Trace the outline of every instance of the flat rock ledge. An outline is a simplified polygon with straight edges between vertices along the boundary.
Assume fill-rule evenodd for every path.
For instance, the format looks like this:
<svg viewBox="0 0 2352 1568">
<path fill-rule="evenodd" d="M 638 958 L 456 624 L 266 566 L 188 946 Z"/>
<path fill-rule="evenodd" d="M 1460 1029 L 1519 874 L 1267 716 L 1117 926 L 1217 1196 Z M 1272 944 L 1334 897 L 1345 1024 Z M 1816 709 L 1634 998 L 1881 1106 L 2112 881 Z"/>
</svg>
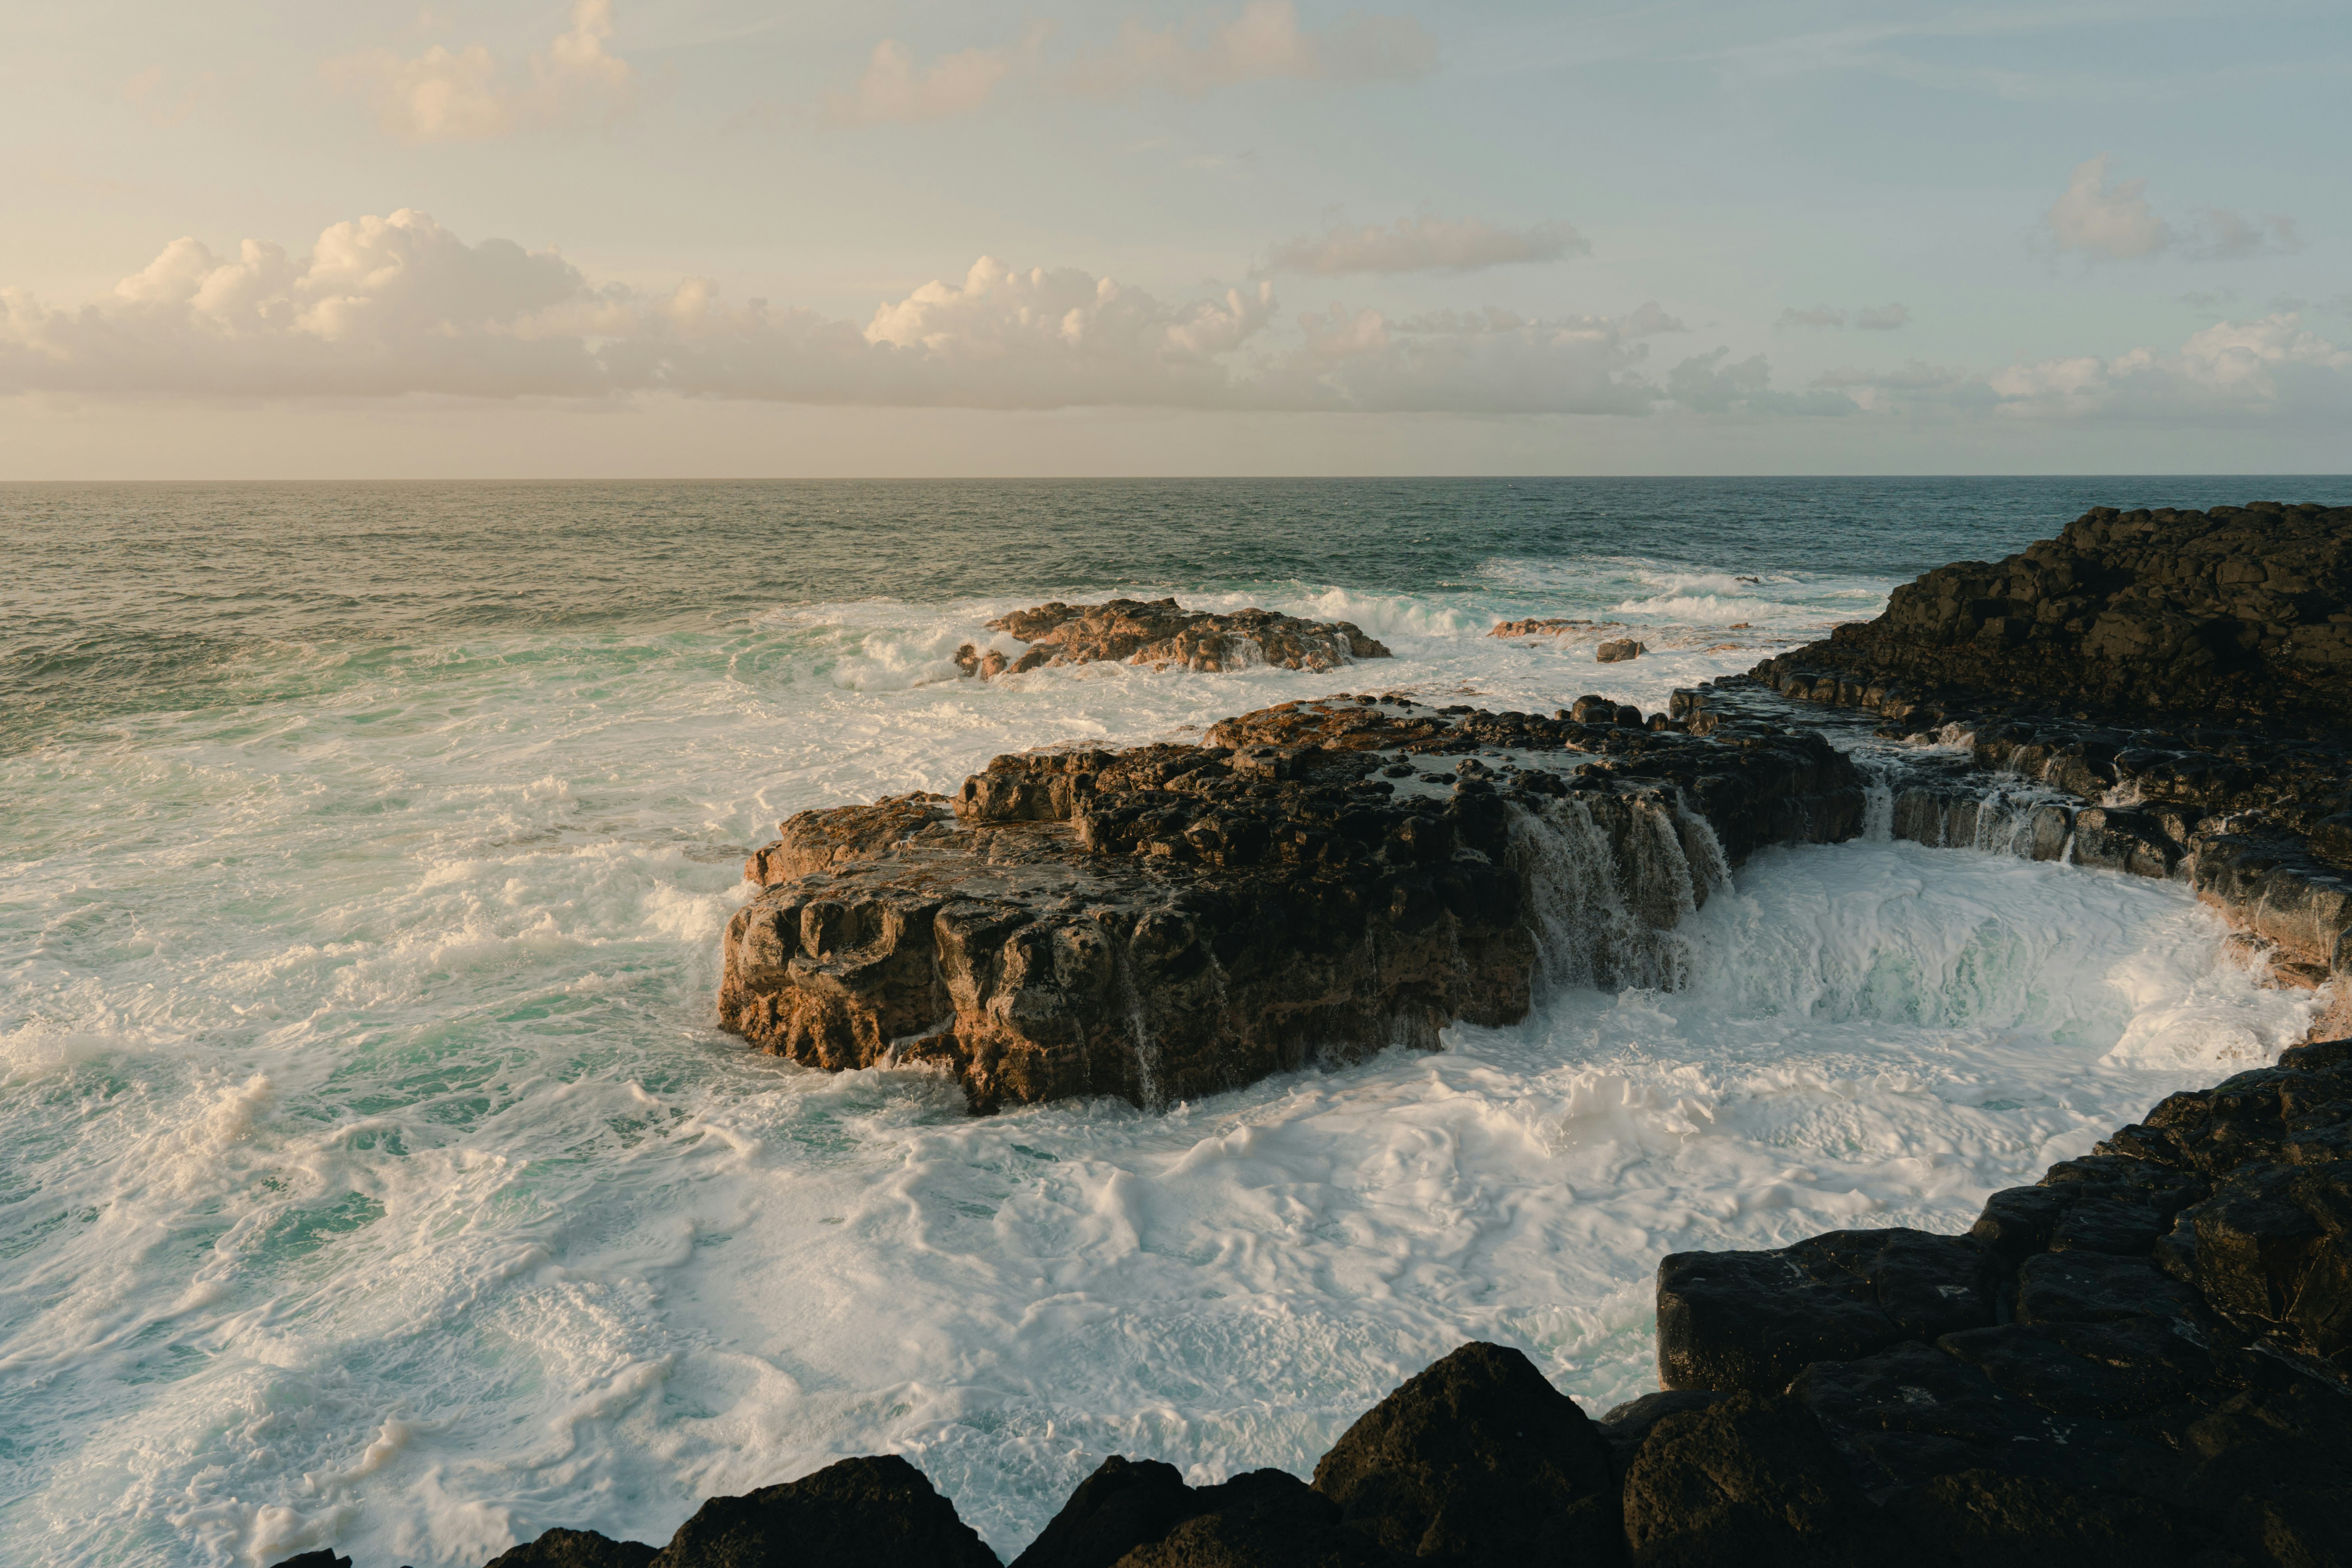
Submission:
<svg viewBox="0 0 2352 1568">
<path fill-rule="evenodd" d="M 764 889 L 728 925 L 719 1022 L 764 1049 L 827 1069 L 929 1062 L 960 1079 L 974 1110 L 1076 1096 L 1112 1096 L 1156 1108 L 1317 1062 L 1347 1062 L 1399 1044 L 1429 1048 L 1450 1022 L 1515 1023 L 1543 983 L 1672 984 L 1674 955 L 1658 940 L 1762 844 L 1841 841 L 1862 830 L 1863 778 L 1821 735 L 1719 717 L 1706 738 L 1594 696 L 1549 718 L 1363 696 L 1286 704 L 1221 721 L 1200 743 L 1000 756 L 950 799 L 920 795 L 793 816 L 745 868 Z"/>
<path fill-rule="evenodd" d="M 1183 609 L 1173 597 L 1149 602 L 1123 598 L 1098 605 L 1069 605 L 1058 601 L 1009 614 L 986 624 L 1027 646 L 1017 653 L 964 644 L 953 660 L 965 674 L 984 679 L 1045 667 L 1106 661 L 1214 673 L 1261 666 L 1329 671 L 1358 659 L 1391 657 L 1389 649 L 1349 621 L 1318 622 L 1254 607 L 1225 613 Z"/>
<path fill-rule="evenodd" d="M 1492 1568 L 1517 1564 L 1836 1565 L 2029 1563 L 2054 1568 L 2209 1568 L 2352 1563 L 2352 1040 L 2304 1046 L 2208 1090 L 2179 1094 L 2034 1185 L 1994 1194 L 1965 1237 L 1898 1229 L 1832 1232 L 1775 1251 L 1670 1254 L 1657 1271 L 1660 1391 L 1592 1418 L 1515 1348 L 1472 1342 L 1433 1363 L 1360 1417 L 1317 1463 L 1311 1482 L 1270 1468 L 1194 1488 L 1170 1464 L 1111 1456 L 1084 1480 L 1012 1568 Z M 996 1568 L 999 1560 L 906 1458 L 849 1458 L 791 1483 L 706 1501 L 664 1547 L 555 1529 L 492 1560 L 489 1568 Z M 276 1568 L 352 1568 L 349 1559 L 317 1551 Z"/>
</svg>

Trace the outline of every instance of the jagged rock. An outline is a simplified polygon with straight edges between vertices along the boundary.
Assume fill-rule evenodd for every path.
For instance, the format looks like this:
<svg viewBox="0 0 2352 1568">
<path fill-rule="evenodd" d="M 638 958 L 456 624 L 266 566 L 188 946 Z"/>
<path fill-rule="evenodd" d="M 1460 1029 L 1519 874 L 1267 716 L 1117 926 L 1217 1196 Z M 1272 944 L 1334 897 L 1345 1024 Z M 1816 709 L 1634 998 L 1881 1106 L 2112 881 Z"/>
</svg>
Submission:
<svg viewBox="0 0 2352 1568">
<path fill-rule="evenodd" d="M 1498 638 L 1512 638 L 1525 637 L 1561 637 L 1572 634 L 1585 634 L 1620 628 L 1621 622 L 1595 622 L 1566 617 L 1542 617 L 1500 622 L 1486 635 Z"/>
<path fill-rule="evenodd" d="M 1649 651 L 1646 644 L 1632 638 L 1620 638 L 1601 641 L 1596 647 L 1595 661 L 1606 663 L 1631 660 Z"/>
<path fill-rule="evenodd" d="M 1533 876 L 1597 879 L 1650 929 L 1666 929 L 1706 897 L 1722 868 L 1766 843 L 1834 841 L 1859 831 L 1864 798 L 1853 765 L 1819 737 L 1742 722 L 1703 741 L 1680 733 L 1368 698 L 1288 704 L 1221 721 L 1202 744 L 1003 756 L 962 784 L 950 819 L 931 795 L 795 816 L 745 868 L 768 889 L 736 913 L 726 936 L 719 1020 L 763 1047 L 825 1068 L 934 1059 L 957 1073 L 977 1109 L 1075 1095 L 1113 1095 L 1152 1106 L 1236 1086 L 1316 1060 L 1345 1061 L 1398 1043 L 1428 1047 L 1449 1022 L 1513 1023 L 1530 1005 L 1538 950 L 1526 894 Z M 1597 982 L 1656 983 L 1639 936 L 1612 930 L 1587 932 L 1575 957 Z"/>
<path fill-rule="evenodd" d="M 1037 1538 L 1013 1562 L 1011 1568 L 1112 1568 L 1133 1549 L 1162 1541 L 1179 1524 L 1202 1511 L 1202 1494 L 1185 1484 L 1173 1465 L 1113 1455 L 1083 1481 Z"/>
<path fill-rule="evenodd" d="M 320 1549 L 301 1553 L 273 1564 L 270 1568 L 352 1568 L 352 1559 L 346 1556 L 340 1556 L 329 1549 Z"/>
<path fill-rule="evenodd" d="M 652 1568 L 903 1568 L 919 1563 L 936 1568 L 1000 1568 L 999 1560 L 919 1471 L 898 1455 L 847 1458 L 793 1482 L 706 1501 L 649 1562 Z"/>
<path fill-rule="evenodd" d="M 1402 1386 L 1355 1423 L 1317 1466 L 1314 1487 L 1340 1506 L 1346 1523 L 1402 1556 L 1424 1562 L 1472 1565 L 1494 1563 L 1606 1563 L 1620 1554 L 1620 1502 L 1605 1439 L 1575 1402 L 1558 1393 L 1524 1354 L 1507 1347 L 1475 1342 L 1454 1351 Z"/>
<path fill-rule="evenodd" d="M 597 1532 L 553 1529 L 492 1559 L 484 1568 L 647 1568 L 658 1550 L 648 1543 L 613 1540 Z"/>
<path fill-rule="evenodd" d="M 1355 659 L 1390 657 L 1390 650 L 1349 622 L 1317 622 L 1254 607 L 1229 613 L 1186 611 L 1171 598 L 1147 602 L 1121 598 L 1099 605 L 1067 605 L 1058 601 L 1006 615 L 987 624 L 1028 646 L 1017 655 L 964 645 L 954 659 L 962 671 L 983 679 L 1049 666 L 1106 661 L 1216 672 L 1265 664 L 1296 669 L 1330 670 Z"/>
<path fill-rule="evenodd" d="M 1853 1359 L 1908 1338 L 1921 1340 L 1993 1321 L 1995 1273 L 1990 1250 L 1972 1237 L 1948 1237 L 1906 1229 L 1832 1232 L 1776 1251 L 1668 1254 L 1658 1266 L 1658 1368 L 1664 1387 L 1778 1394 L 1796 1373 L 1812 1362 Z"/>
</svg>

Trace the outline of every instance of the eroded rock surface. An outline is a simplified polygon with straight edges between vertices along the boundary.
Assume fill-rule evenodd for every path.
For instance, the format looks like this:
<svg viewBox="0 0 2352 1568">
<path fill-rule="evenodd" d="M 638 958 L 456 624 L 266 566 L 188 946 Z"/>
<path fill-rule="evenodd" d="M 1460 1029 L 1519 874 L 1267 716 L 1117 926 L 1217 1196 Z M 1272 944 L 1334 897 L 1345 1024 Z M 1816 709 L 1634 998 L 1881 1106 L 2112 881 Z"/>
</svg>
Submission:
<svg viewBox="0 0 2352 1568">
<path fill-rule="evenodd" d="M 1173 597 L 1151 602 L 1118 598 L 1101 605 L 1068 605 L 1058 601 L 1006 615 L 987 624 L 1027 646 L 1018 654 L 965 645 L 955 657 L 959 668 L 982 679 L 1048 666 L 1108 661 L 1214 672 L 1266 665 L 1297 669 L 1330 670 L 1357 659 L 1390 657 L 1390 649 L 1350 622 L 1311 621 L 1255 607 L 1223 613 L 1183 609 Z"/>
<path fill-rule="evenodd" d="M 1819 738 L 1754 723 L 1726 723 L 1706 739 L 1638 727 L 1598 698 L 1550 718 L 1364 698 L 1284 705 L 1220 722 L 1202 743 L 1013 754 L 966 780 L 953 805 L 923 795 L 794 817 L 746 867 L 768 889 L 737 913 L 726 935 L 720 1022 L 764 1048 L 827 1068 L 932 1059 L 956 1073 L 976 1108 L 1087 1094 L 1160 1106 L 1320 1060 L 1347 1060 L 1397 1043 L 1428 1047 L 1448 1022 L 1512 1023 L 1527 1012 L 1548 942 L 1566 978 L 1654 981 L 1648 941 L 1702 901 L 1723 870 L 1763 843 L 1833 841 L 1859 831 L 1864 798 L 1853 765 Z M 1616 922 L 1580 915 L 1601 893 Z"/>
</svg>

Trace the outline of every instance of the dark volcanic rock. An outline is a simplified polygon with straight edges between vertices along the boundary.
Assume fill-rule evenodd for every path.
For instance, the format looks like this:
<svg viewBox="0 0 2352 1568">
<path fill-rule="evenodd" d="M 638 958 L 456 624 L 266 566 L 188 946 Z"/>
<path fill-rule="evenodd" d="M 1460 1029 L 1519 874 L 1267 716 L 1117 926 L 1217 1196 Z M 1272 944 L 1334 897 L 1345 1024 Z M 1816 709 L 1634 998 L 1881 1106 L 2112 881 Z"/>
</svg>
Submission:
<svg viewBox="0 0 2352 1568">
<path fill-rule="evenodd" d="M 1112 1456 L 1082 1483 L 1040 1535 L 1013 1562 L 1012 1568 L 1110 1568 L 1134 1549 L 1161 1541 L 1179 1524 L 1202 1511 L 1202 1494 L 1186 1485 L 1173 1465 Z"/>
<path fill-rule="evenodd" d="M 1623 1501 L 1626 1541 L 1633 1564 L 1663 1568 L 1737 1563 L 1754 1568 L 1875 1564 L 1888 1557 L 1889 1531 L 1812 1413 L 1793 1400 L 1740 1393 L 1700 1411 L 1670 1415 L 1656 1424 L 1635 1456 L 1625 1480 Z"/>
<path fill-rule="evenodd" d="M 650 1562 L 654 1568 L 903 1568 L 917 1563 L 945 1568 L 1001 1568 L 997 1558 L 918 1469 L 896 1455 L 844 1459 L 800 1480 L 705 1502 Z"/>
<path fill-rule="evenodd" d="M 1265 1468 L 1195 1492 L 1201 1509 L 1155 1542 L 1138 1547 L 1118 1561 L 1118 1568 L 1403 1568 L 1408 1561 L 1343 1524 L 1339 1507 L 1286 1472 Z"/>
<path fill-rule="evenodd" d="M 1604 1436 L 1573 1401 L 1558 1393 L 1524 1354 L 1507 1347 L 1475 1342 L 1454 1352 L 1398 1389 L 1353 1426 L 1317 1465 L 1314 1488 L 1341 1506 L 1346 1522 L 1401 1555 L 1428 1562 L 1470 1565 L 1492 1563 L 1607 1563 L 1619 1556 L 1621 1528 L 1616 1485 Z"/>
<path fill-rule="evenodd" d="M 1853 1528 L 1888 1532 L 1901 1556 L 1953 1563 L 1991 1561 L 2126 1565 L 2347 1561 L 2352 1539 L 2352 1163 L 2340 1156 L 2352 1115 L 2352 1045 L 2335 1042 L 2302 1047 L 2212 1089 L 2173 1096 L 2086 1157 L 2054 1165 L 2037 1186 L 1993 1194 L 1969 1238 L 1931 1238 L 1980 1259 L 1994 1310 L 1988 1316 L 1965 1269 L 1912 1264 L 1902 1276 L 1911 1317 L 1885 1303 L 1885 1271 L 1845 1232 L 1770 1253 L 1681 1254 L 1661 1265 L 1661 1377 L 1759 1399 L 1785 1377 L 1788 1404 L 1807 1413 L 1837 1458 L 1795 1474 L 1766 1468 L 1803 1435 L 1786 1428 L 1713 1439 L 1720 1453 L 1685 1465 L 1759 1510 L 1782 1492 L 1792 1511 L 1820 1518 L 1819 1488 L 1853 1484 L 1864 1495 Z M 1633 1461 L 1625 1494 L 1629 1540 L 1675 1510 L 1635 1493 L 1661 1442 L 1696 1416 L 1660 1419 Z M 1704 1519 L 1732 1506 L 1685 1480 L 1679 1506 Z M 1973 1327 L 1932 1322 L 1931 1297 L 1947 1294 Z"/>
<path fill-rule="evenodd" d="M 556 1529 L 546 1531 L 533 1541 L 517 1546 L 491 1560 L 484 1568 L 646 1568 L 656 1556 L 657 1548 L 642 1542 L 615 1541 L 596 1532 Z"/>
<path fill-rule="evenodd" d="M 1814 669 L 1843 681 L 2048 698 L 2064 710 L 2086 704 L 2121 710 L 2311 715 L 2336 724 L 2352 721 L 2352 509 L 2263 503 L 2199 511 L 2092 510 L 2061 532 L 1997 563 L 1962 562 L 1938 568 L 1895 590 L 1879 620 L 1840 627 L 1833 637 L 1769 663 L 1776 672 Z"/>
<path fill-rule="evenodd" d="M 1853 765 L 1819 737 L 1737 722 L 1703 740 L 1677 732 L 1361 698 L 1286 705 L 1222 721 L 1201 744 L 1002 756 L 962 785 L 952 815 L 932 795 L 798 816 L 745 868 L 769 889 L 737 913 L 726 935 L 720 1022 L 766 1048 L 826 1068 L 934 1059 L 956 1072 L 977 1108 L 1077 1095 L 1111 1095 L 1158 1106 L 1321 1060 L 1348 1060 L 1397 1043 L 1429 1046 L 1451 1021 L 1516 1022 L 1529 1007 L 1539 956 L 1538 918 L 1551 921 L 1558 963 L 1596 983 L 1672 984 L 1654 938 L 1705 899 L 1732 863 L 1764 843 L 1834 841 L 1859 831 L 1864 797 Z M 1561 931 L 1602 903 L 1633 915 Z"/>
<path fill-rule="evenodd" d="M 1660 1261 L 1657 1283 L 1659 1368 L 1664 1388 L 1779 1393 L 1800 1369 L 1813 1362 L 1853 1358 L 1906 1339 L 1924 1340 L 1994 1321 L 1994 1266 L 1987 1248 L 1972 1237 L 1948 1237 L 1906 1229 L 1830 1233 L 1771 1252 L 1699 1252 L 1669 1255 Z"/>
<path fill-rule="evenodd" d="M 1186 611 L 1171 598 L 1148 602 L 1119 598 L 1101 605 L 1070 605 L 1055 602 L 1007 615 L 987 624 L 1027 645 L 1017 656 L 965 645 L 955 657 L 959 667 L 983 679 L 1042 667 L 1106 660 L 1214 672 L 1262 665 L 1320 670 L 1334 669 L 1355 659 L 1391 657 L 1388 648 L 1349 622 L 1316 622 L 1253 607 L 1230 613 Z"/>
<path fill-rule="evenodd" d="M 352 1561 L 349 1557 L 338 1555 L 329 1549 L 319 1549 L 290 1557 L 272 1565 L 271 1568 L 352 1568 Z"/>
</svg>

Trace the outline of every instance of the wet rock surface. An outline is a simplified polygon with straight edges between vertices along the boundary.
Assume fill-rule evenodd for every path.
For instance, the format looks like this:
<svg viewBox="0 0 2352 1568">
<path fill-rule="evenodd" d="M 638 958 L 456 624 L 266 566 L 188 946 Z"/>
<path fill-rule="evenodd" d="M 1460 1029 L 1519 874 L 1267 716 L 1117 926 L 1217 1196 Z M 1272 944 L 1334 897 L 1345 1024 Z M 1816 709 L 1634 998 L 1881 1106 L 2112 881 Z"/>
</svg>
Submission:
<svg viewBox="0 0 2352 1568">
<path fill-rule="evenodd" d="M 954 658 L 964 673 L 983 679 L 1049 666 L 1108 661 L 1217 673 L 1263 664 L 1296 669 L 1330 670 L 1358 659 L 1390 657 L 1390 650 L 1349 622 L 1316 622 L 1255 607 L 1223 613 L 1183 609 L 1173 598 L 1150 601 L 1118 599 L 1097 605 L 1052 603 L 1008 614 L 987 625 L 1026 646 L 1017 652 L 964 645 Z"/>
<path fill-rule="evenodd" d="M 1514 1023 L 1528 1009 L 1540 954 L 1537 923 L 1583 900 L 1607 902 L 1615 921 L 1584 921 L 1568 956 L 1579 978 L 1605 984 L 1653 977 L 1651 940 L 1703 901 L 1727 868 L 1765 843 L 1837 841 L 1861 830 L 1864 795 L 1853 764 L 1821 738 L 1749 721 L 1721 722 L 1704 739 L 1594 697 L 1548 718 L 1363 697 L 1288 704 L 1221 721 L 1200 743 L 1000 756 L 949 802 L 920 795 L 793 817 L 745 869 L 767 888 L 730 922 L 719 1008 L 721 1024 L 765 1048 L 824 1068 L 931 1060 L 957 1075 L 976 1109 L 1087 1094 L 1158 1106 L 1319 1061 L 1346 1061 L 1398 1043 L 1428 1047 L 1449 1022 Z"/>
</svg>

